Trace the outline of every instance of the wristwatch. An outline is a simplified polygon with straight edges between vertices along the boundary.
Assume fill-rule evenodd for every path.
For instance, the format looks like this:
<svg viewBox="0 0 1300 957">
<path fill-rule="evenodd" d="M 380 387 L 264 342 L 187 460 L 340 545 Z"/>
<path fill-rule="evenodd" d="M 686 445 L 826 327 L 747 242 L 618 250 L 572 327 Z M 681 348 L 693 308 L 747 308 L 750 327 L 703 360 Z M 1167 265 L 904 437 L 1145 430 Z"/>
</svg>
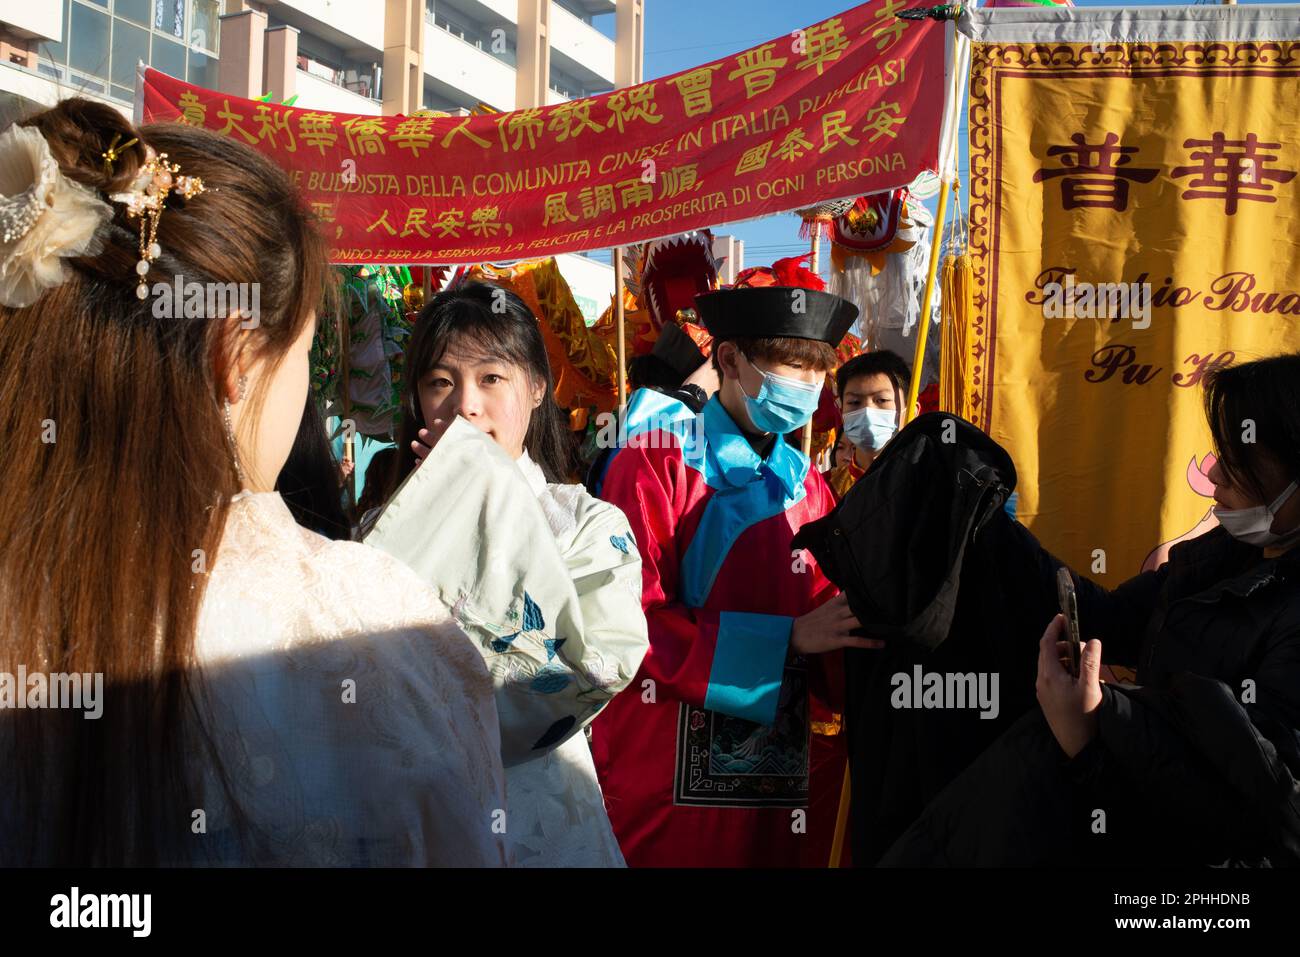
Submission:
<svg viewBox="0 0 1300 957">
<path fill-rule="evenodd" d="M 702 387 L 693 383 L 687 383 L 675 390 L 675 395 L 696 413 L 700 413 L 708 401 L 708 396 Z"/>
</svg>

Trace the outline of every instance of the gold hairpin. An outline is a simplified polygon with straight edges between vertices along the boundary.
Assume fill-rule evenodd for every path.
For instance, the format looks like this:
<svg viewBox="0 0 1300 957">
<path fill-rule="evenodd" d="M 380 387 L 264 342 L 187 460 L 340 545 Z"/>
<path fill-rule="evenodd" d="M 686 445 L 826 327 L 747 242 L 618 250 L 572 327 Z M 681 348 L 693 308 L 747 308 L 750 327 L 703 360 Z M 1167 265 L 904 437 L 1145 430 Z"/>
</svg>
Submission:
<svg viewBox="0 0 1300 957">
<path fill-rule="evenodd" d="M 119 151 L 123 151 L 138 143 L 138 138 L 134 137 L 125 143 L 118 144 L 122 136 L 120 132 L 115 134 L 107 149 L 101 155 L 104 161 L 104 170 L 107 177 L 112 177 L 112 164 L 118 159 Z"/>
<path fill-rule="evenodd" d="M 128 218 L 140 218 L 139 260 L 135 270 L 138 276 L 137 297 L 142 300 L 148 297 L 147 275 L 153 262 L 161 255 L 161 249 L 156 240 L 159 222 L 166 198 L 173 191 L 179 192 L 187 200 L 206 190 L 201 178 L 194 176 L 178 176 L 180 165 L 167 162 L 167 153 L 156 154 L 151 147 L 146 147 L 146 160 L 131 187 L 126 191 L 114 194 L 110 198 L 126 205 Z"/>
</svg>

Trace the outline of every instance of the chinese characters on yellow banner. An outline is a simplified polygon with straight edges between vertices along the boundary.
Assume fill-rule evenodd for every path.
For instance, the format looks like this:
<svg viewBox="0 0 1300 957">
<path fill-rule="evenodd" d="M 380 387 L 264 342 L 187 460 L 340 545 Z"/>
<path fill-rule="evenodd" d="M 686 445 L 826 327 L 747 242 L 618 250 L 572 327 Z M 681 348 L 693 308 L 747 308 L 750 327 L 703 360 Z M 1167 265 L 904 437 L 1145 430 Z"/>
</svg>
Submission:
<svg viewBox="0 0 1300 957">
<path fill-rule="evenodd" d="M 1010 451 L 1020 476 L 1016 515 L 1065 561 L 1103 582 L 1116 583 L 1163 560 L 1170 545 L 1212 525 L 1212 486 L 1205 477 L 1214 461 L 1198 388 L 1207 372 L 1220 365 L 1300 349 L 1300 155 L 1293 104 L 1300 102 L 1300 44 L 1296 43 L 1109 43 L 1102 55 L 1090 45 L 975 44 L 971 82 L 971 248 L 975 263 L 977 312 L 967 338 L 964 411 Z"/>
</svg>

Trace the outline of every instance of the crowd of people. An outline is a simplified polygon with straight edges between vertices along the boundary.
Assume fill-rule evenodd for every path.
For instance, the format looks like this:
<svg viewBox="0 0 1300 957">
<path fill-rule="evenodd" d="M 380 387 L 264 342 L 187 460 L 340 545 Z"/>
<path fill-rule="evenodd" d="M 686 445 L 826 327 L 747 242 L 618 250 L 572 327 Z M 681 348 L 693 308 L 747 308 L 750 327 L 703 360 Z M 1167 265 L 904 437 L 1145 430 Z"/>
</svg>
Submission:
<svg viewBox="0 0 1300 957">
<path fill-rule="evenodd" d="M 1006 603 L 981 605 L 1006 690 L 1002 723 L 959 761 L 926 758 L 944 745 L 880 701 L 868 726 L 872 748 L 853 745 L 855 696 L 928 657 L 895 637 L 840 576 L 793 543 L 796 533 L 854 505 L 851 536 L 899 566 L 927 544 L 896 535 L 884 478 L 932 489 L 945 463 L 908 437 L 909 364 L 890 351 L 836 358 L 858 308 L 821 290 L 776 286 L 722 289 L 695 300 L 712 352 L 695 370 L 642 361 L 613 446 L 583 469 L 561 411 L 537 319 L 514 293 L 485 283 L 459 284 L 423 306 L 407 351 L 403 432 L 396 449 L 372 462 L 358 507 L 350 514 L 309 383 L 308 352 L 328 293 L 326 247 L 284 172 L 239 142 L 181 123 L 134 128 L 113 108 L 72 98 L 0 133 L 0 420 L 13 448 L 0 501 L 0 673 L 103 674 L 102 714 L 1 702 L 0 864 L 99 865 L 781 866 L 1061 863 L 1300 864 L 1300 355 L 1271 357 L 1208 374 L 1204 402 L 1220 455 L 1213 471 L 1219 528 L 1174 548 L 1167 563 L 1110 590 L 1074 573 L 1086 646 L 1074 675 L 1057 606 L 1057 561 L 1002 507 L 979 516 L 964 561 L 985 580 L 1004 579 Z M 159 316 L 147 286 L 176 280 L 260 285 L 260 315 Z M 797 446 L 830 376 L 843 426 L 826 475 Z M 843 786 L 850 761 L 880 801 L 847 817 Z M 1135 683 L 1101 682 L 1105 661 L 1136 669 Z M 1110 840 L 1094 841 L 1097 808 L 1107 810 Z M 949 508 L 917 493 L 907 508 Z"/>
</svg>

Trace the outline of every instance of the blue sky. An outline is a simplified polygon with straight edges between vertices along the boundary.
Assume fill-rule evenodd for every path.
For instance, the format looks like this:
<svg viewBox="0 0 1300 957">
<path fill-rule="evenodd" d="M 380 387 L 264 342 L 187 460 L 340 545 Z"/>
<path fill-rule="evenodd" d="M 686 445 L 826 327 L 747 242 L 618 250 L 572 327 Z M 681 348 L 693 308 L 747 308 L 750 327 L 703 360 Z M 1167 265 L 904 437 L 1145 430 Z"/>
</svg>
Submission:
<svg viewBox="0 0 1300 957">
<path fill-rule="evenodd" d="M 804 0 L 800 4 L 767 0 L 646 0 L 645 79 L 650 80 L 726 56 L 817 22 L 855 6 L 852 0 Z M 808 242 L 799 238 L 799 218 L 792 213 L 714 227 L 715 234 L 732 233 L 745 241 L 745 266 L 769 265 L 775 259 L 808 251 Z M 963 117 L 959 148 L 959 171 L 966 187 L 966 125 Z M 1075 0 L 1075 6 L 1133 6 L 1158 4 L 1127 4 L 1113 0 Z M 930 6 L 940 0 L 917 0 L 911 6 Z M 931 80 L 938 88 L 935 95 L 942 96 L 942 76 Z M 1171 0 L 1162 6 L 1189 5 Z M 1239 0 L 1239 2 L 1265 2 L 1261 0 Z"/>
</svg>

